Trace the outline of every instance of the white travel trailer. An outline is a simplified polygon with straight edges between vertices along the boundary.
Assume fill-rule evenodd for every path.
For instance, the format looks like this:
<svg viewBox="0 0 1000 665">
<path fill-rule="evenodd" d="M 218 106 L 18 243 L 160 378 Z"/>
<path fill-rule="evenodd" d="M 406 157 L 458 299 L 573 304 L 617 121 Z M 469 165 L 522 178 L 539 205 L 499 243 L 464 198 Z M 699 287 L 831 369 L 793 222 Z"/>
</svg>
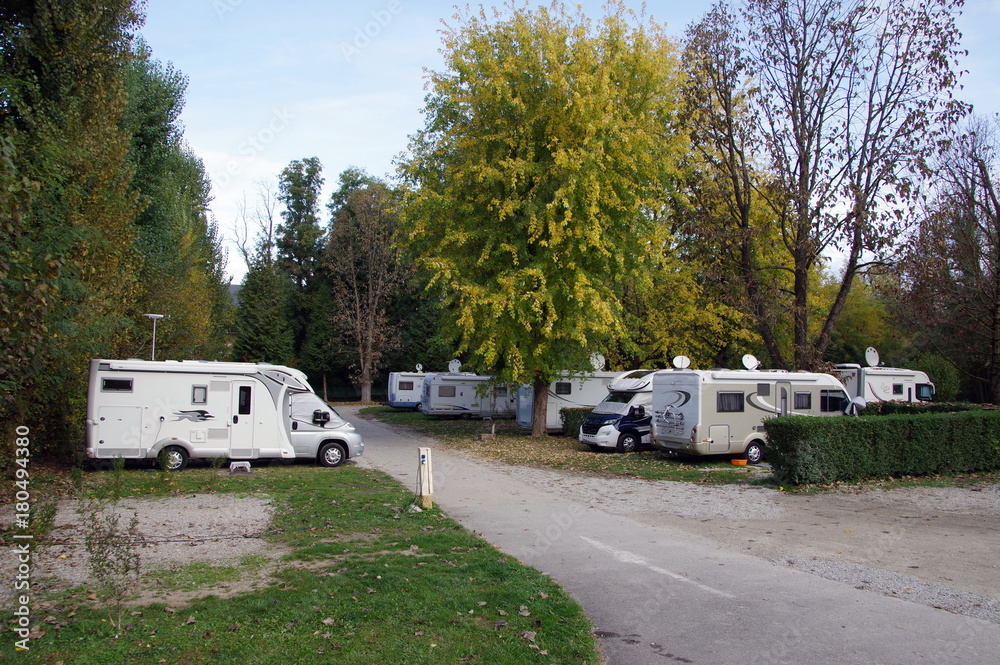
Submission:
<svg viewBox="0 0 1000 665">
<path fill-rule="evenodd" d="M 485 385 L 494 377 L 490 375 L 481 375 L 460 372 L 460 364 L 453 360 L 449 365 L 449 372 L 429 375 L 424 378 L 420 409 L 427 416 L 494 418 L 511 418 L 514 414 L 515 396 L 508 386 Z"/>
<path fill-rule="evenodd" d="M 619 376 L 621 372 L 594 371 L 590 372 L 574 372 L 563 370 L 557 379 L 549 384 L 546 417 L 546 430 L 551 431 L 558 431 L 562 429 L 560 410 L 564 408 L 593 408 L 608 395 L 608 386 L 613 379 Z M 524 429 L 531 429 L 533 425 L 534 386 L 524 385 L 518 389 L 516 400 L 517 424 Z"/>
<path fill-rule="evenodd" d="M 650 443 L 650 432 L 653 370 L 633 370 L 615 377 L 607 386 L 608 393 L 581 425 L 578 439 L 595 451 L 601 448 L 613 448 L 620 452 L 633 452 L 642 445 Z"/>
<path fill-rule="evenodd" d="M 234 460 L 275 459 L 312 459 L 325 466 L 337 466 L 345 459 L 360 456 L 365 448 L 360 434 L 314 393 L 303 373 L 292 368 L 261 363 L 233 363 L 194 361 L 94 360 L 90 364 L 87 415 L 87 457 L 92 460 L 125 459 L 157 459 L 166 470 L 183 470 L 191 459 L 229 458 Z"/>
<path fill-rule="evenodd" d="M 658 371 L 652 377 L 652 412 L 651 439 L 654 446 L 664 451 L 690 455 L 726 454 L 743 456 L 751 463 L 758 463 L 763 457 L 766 438 L 762 422 L 767 418 L 784 415 L 829 416 L 842 415 L 850 403 L 846 390 L 838 379 L 828 374 L 777 370 L 688 370 L 687 358 L 679 357 L 674 362 L 679 369 Z M 744 363 L 749 367 L 756 367 L 756 360 L 747 355 Z"/>
<path fill-rule="evenodd" d="M 879 358 L 877 351 L 870 346 L 866 351 L 866 360 L 870 366 L 864 367 L 857 364 L 837 364 L 832 373 L 842 381 L 851 398 L 859 397 L 868 402 L 893 401 L 913 402 L 932 401 L 935 393 L 935 386 L 923 371 L 878 366 Z"/>
<path fill-rule="evenodd" d="M 388 383 L 388 404 L 392 407 L 400 409 L 420 409 L 421 399 L 424 379 L 434 373 L 424 373 L 418 364 L 416 372 L 390 372 Z"/>
</svg>

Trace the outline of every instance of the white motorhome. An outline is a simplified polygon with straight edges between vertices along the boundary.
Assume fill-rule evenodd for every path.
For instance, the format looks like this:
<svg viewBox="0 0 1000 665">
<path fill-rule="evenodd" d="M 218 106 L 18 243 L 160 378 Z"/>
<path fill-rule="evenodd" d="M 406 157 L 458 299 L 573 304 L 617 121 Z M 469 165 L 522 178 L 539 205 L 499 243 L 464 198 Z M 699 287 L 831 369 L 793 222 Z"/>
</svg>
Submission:
<svg viewBox="0 0 1000 665">
<path fill-rule="evenodd" d="M 493 418 L 512 418 L 514 413 L 514 393 L 508 386 L 485 385 L 494 378 L 490 375 L 480 375 L 460 372 L 456 370 L 451 372 L 429 375 L 424 378 L 420 409 L 427 416 Z"/>
<path fill-rule="evenodd" d="M 622 372 L 593 371 L 589 372 L 573 372 L 564 370 L 558 373 L 558 378 L 549 384 L 546 417 L 546 430 L 551 431 L 558 431 L 562 429 L 560 410 L 564 408 L 593 408 L 608 395 L 608 384 Z M 524 429 L 531 429 L 533 425 L 534 386 L 524 385 L 519 388 L 516 398 L 517 424 Z"/>
<path fill-rule="evenodd" d="M 867 368 L 857 364 L 845 363 L 837 364 L 832 372 L 844 385 L 851 398 L 861 398 L 867 402 L 897 401 L 908 402 L 932 401 L 935 393 L 935 387 L 925 372 L 914 370 L 879 366 L 880 359 L 877 350 L 873 347 L 868 347 L 865 353 Z"/>
<path fill-rule="evenodd" d="M 759 463 L 763 457 L 766 438 L 762 422 L 767 418 L 784 415 L 829 416 L 842 415 L 851 402 L 843 384 L 830 374 L 749 369 L 743 370 L 687 370 L 686 358 L 680 357 L 674 360 L 679 369 L 657 371 L 652 378 L 652 410 L 651 439 L 654 446 L 664 451 L 690 455 L 742 455 L 751 463 Z M 756 361 L 748 356 L 747 366 L 756 366 Z"/>
<path fill-rule="evenodd" d="M 414 372 L 390 372 L 388 383 L 388 403 L 391 407 L 401 409 L 420 409 L 421 399 L 424 379 L 434 373 L 424 373 L 418 366 L 418 370 Z"/>
<path fill-rule="evenodd" d="M 127 459 L 157 459 L 166 470 L 183 470 L 191 459 L 229 458 L 234 460 L 275 459 L 312 459 L 325 466 L 337 466 L 345 459 L 360 456 L 365 448 L 360 434 L 314 393 L 303 373 L 292 368 L 262 363 L 235 363 L 192 361 L 161 361 L 93 359 L 90 364 L 87 415 L 87 457 L 92 460 Z"/>
<path fill-rule="evenodd" d="M 601 448 L 611 448 L 621 452 L 632 452 L 641 446 L 650 442 L 650 432 L 653 370 L 641 370 L 626 372 L 614 378 L 607 386 L 608 393 L 581 425 L 578 439 L 595 451 Z"/>
</svg>

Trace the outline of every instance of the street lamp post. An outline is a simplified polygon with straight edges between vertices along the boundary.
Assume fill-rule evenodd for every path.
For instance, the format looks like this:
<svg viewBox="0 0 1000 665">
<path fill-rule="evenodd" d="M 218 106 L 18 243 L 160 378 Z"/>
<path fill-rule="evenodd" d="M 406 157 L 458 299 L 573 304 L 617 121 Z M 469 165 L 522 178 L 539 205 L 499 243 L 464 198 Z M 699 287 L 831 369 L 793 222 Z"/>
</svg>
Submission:
<svg viewBox="0 0 1000 665">
<path fill-rule="evenodd" d="M 151 360 L 155 360 L 156 327 L 157 320 L 164 318 L 165 315 L 159 314 L 147 314 L 149 313 L 143 315 L 152 320 L 152 345 Z"/>
</svg>

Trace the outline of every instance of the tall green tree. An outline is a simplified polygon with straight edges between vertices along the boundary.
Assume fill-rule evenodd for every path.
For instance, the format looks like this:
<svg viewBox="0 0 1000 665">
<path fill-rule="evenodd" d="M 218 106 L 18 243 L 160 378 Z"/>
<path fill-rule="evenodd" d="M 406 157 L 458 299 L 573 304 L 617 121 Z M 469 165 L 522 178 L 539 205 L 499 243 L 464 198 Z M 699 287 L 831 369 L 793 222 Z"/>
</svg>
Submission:
<svg viewBox="0 0 1000 665">
<path fill-rule="evenodd" d="M 158 329 L 157 348 L 162 357 L 215 359 L 224 353 L 225 333 L 230 322 L 228 284 L 223 274 L 225 261 L 216 225 L 209 217 L 210 183 L 202 162 L 185 145 L 179 118 L 183 105 L 187 79 L 170 65 L 164 66 L 154 60 L 147 45 L 139 40 L 125 80 L 129 99 L 122 122 L 131 137 L 129 160 L 135 168 L 131 186 L 143 207 L 135 219 L 136 235 L 134 246 L 139 260 L 139 290 L 133 310 L 133 319 L 142 323 L 137 336 L 148 348 L 149 326 L 142 313 L 163 313 L 170 317 Z M 136 347 L 131 355 L 147 355 L 145 348 Z"/>
<path fill-rule="evenodd" d="M 294 160 L 280 173 L 278 187 L 278 200 L 285 207 L 281 212 L 282 222 L 276 229 L 277 266 L 287 274 L 292 285 L 288 301 L 290 326 L 292 331 L 294 355 L 299 358 L 306 339 L 309 322 L 313 315 L 315 295 L 317 284 L 316 275 L 322 249 L 323 230 L 320 221 L 320 200 L 323 183 L 322 166 L 318 158 L 313 157 L 300 160 Z"/>
<path fill-rule="evenodd" d="M 966 109 L 953 96 L 959 47 L 954 15 L 962 0 L 891 0 L 877 3 L 870 0 L 745 0 L 737 15 L 721 2 L 689 32 L 689 100 L 694 109 L 691 125 L 724 193 L 728 214 L 716 219 L 731 230 L 725 258 L 746 289 L 747 311 L 753 315 L 775 366 L 816 367 L 826 351 L 857 275 L 882 260 L 903 229 L 930 156 L 951 126 Z M 844 256 L 839 286 L 815 327 L 809 322 L 816 309 L 810 301 L 822 257 L 833 250 Z M 751 223 L 755 210 L 762 212 L 777 231 L 782 262 L 761 261 L 751 249 L 760 235 Z M 791 362 L 782 353 L 776 322 L 791 311 L 793 354 Z M 791 288 L 767 288 L 788 281 Z"/>
<path fill-rule="evenodd" d="M 653 213 L 662 209 L 683 140 L 674 129 L 676 49 L 657 24 L 613 1 L 597 23 L 556 3 L 534 10 L 510 5 L 502 12 L 464 13 L 444 35 L 445 71 L 431 73 L 425 127 L 413 137 L 401 171 L 412 189 L 404 212 L 404 243 L 445 303 L 447 332 L 475 367 L 495 373 L 500 381 L 534 385 L 534 435 L 544 433 L 547 386 L 560 369 L 585 370 L 592 353 L 606 349 L 609 339 L 622 334 L 621 283 L 628 281 L 645 288 L 644 278 L 659 229 Z"/>
<path fill-rule="evenodd" d="M 131 55 L 132 32 L 142 23 L 139 11 L 131 0 L 69 0 L 57 3 L 28 0 L 0 5 L 0 56 L 4 81 L 0 89 L 0 136 L 7 148 L 16 181 L 39 184 L 30 199 L 15 191 L 16 242 L 8 259 L 7 279 L 3 286 L 10 310 L 30 316 L 31 363 L 20 368 L 11 388 L 0 422 L 31 425 L 41 454 L 67 445 L 80 432 L 88 358 L 124 354 L 131 348 L 129 309 L 137 294 L 133 221 L 141 205 L 130 188 L 132 167 L 128 160 L 129 136 L 122 123 L 127 101 L 125 78 Z M 4 191 L 3 211 L 11 210 L 10 191 Z M 23 277 L 40 278 L 34 286 L 23 281 Z"/>
</svg>

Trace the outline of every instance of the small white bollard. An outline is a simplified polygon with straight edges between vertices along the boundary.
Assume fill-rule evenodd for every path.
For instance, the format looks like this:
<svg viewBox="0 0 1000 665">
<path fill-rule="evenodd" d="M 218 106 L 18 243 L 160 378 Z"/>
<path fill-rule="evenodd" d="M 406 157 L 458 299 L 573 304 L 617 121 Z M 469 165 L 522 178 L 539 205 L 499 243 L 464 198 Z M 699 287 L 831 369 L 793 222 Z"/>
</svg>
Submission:
<svg viewBox="0 0 1000 665">
<path fill-rule="evenodd" d="M 420 498 L 420 506 L 424 509 L 430 509 L 433 505 L 432 500 L 433 488 L 431 454 L 431 449 L 426 447 L 422 447 L 418 449 L 419 453 L 419 463 L 417 493 Z"/>
</svg>

